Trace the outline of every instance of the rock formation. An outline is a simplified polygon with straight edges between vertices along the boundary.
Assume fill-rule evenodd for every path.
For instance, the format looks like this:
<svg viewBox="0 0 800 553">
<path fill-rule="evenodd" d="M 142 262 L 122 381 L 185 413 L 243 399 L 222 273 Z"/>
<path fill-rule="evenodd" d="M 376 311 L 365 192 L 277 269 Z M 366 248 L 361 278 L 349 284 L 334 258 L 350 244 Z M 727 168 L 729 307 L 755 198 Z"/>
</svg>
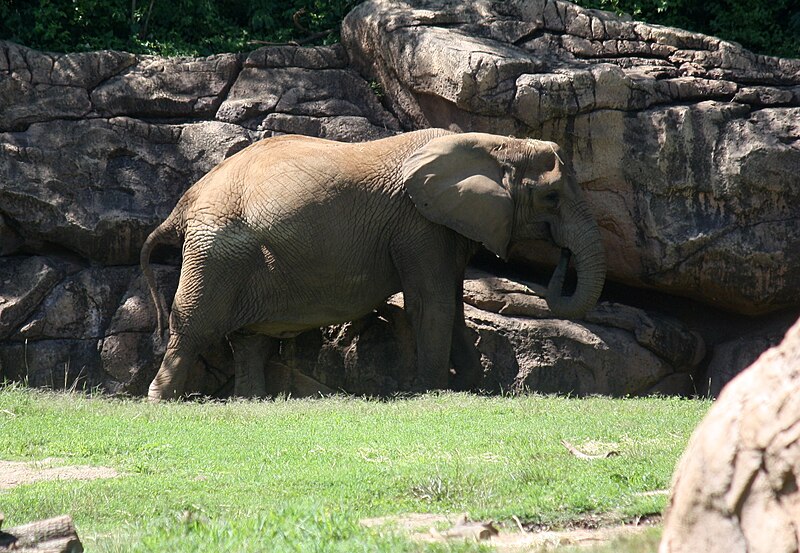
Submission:
<svg viewBox="0 0 800 553">
<path fill-rule="evenodd" d="M 515 281 L 474 270 L 469 272 L 465 281 L 465 318 L 474 335 L 484 370 L 481 388 L 494 393 L 534 390 L 544 393 L 601 394 L 620 396 L 654 393 L 688 393 L 692 390 L 691 373 L 705 354 L 703 339 L 678 322 L 631 307 L 604 302 L 588 314 L 585 321 L 568 321 L 553 319 L 544 300 L 545 288 L 537 284 Z M 373 315 L 352 323 L 306 333 L 285 345 L 282 358 L 291 368 L 311 376 L 329 388 L 357 393 L 387 395 L 411 389 L 415 369 L 412 330 L 402 308 L 402 295 L 391 297 L 386 306 Z"/>
<path fill-rule="evenodd" d="M 797 483 L 800 476 L 800 345 L 800 322 L 789 331 L 781 344 L 767 352 L 727 386 L 693 435 L 674 476 L 673 489 L 666 515 L 660 553 L 698 552 L 719 553 L 795 552 L 800 546 L 800 491 Z"/>
<path fill-rule="evenodd" d="M 365 81 L 344 66 L 345 55 L 340 47 L 302 49 L 297 47 L 263 48 L 243 58 L 230 53 L 203 59 L 163 59 L 112 52 L 59 55 L 37 52 L 9 43 L 0 43 L 0 132 L 0 152 L 0 202 L 4 224 L 0 226 L 0 246 L 6 255 L 18 250 L 49 251 L 58 247 L 89 261 L 110 265 L 137 263 L 140 246 L 147 234 L 170 212 L 180 194 L 219 161 L 272 132 L 306 133 L 339 140 L 385 136 L 399 129 L 395 119 L 383 109 Z"/>
<path fill-rule="evenodd" d="M 385 0 L 370 0 L 356 7 L 344 23 L 342 38 L 357 69 L 382 83 L 388 104 L 406 129 L 433 126 L 540 138 L 557 142 L 570 154 L 579 180 L 588 193 L 600 222 L 609 258 L 609 277 L 617 281 L 688 297 L 716 306 L 751 315 L 797 306 L 800 285 L 800 245 L 800 61 L 754 55 L 735 44 L 699 34 L 621 19 L 606 12 L 587 10 L 559 0 L 520 0 L 500 3 L 421 0 L 410 3 Z M 537 247 L 515 254 L 524 260 L 541 261 Z"/>
<path fill-rule="evenodd" d="M 341 45 L 321 47 L 270 46 L 245 54 L 166 59 L 111 51 L 67 54 L 43 53 L 0 41 L 0 377 L 42 386 L 99 386 L 110 392 L 143 393 L 158 364 L 153 347 L 154 314 L 136 261 L 144 237 L 167 215 L 182 192 L 215 164 L 258 139 L 278 133 L 299 133 L 347 141 L 368 140 L 427 125 L 551 139 L 563 145 L 599 219 L 609 257 L 609 296 L 583 323 L 552 320 L 530 284 L 493 275 L 474 276 L 467 284 L 468 318 L 483 358 L 486 389 L 608 394 L 685 393 L 704 380 L 717 344 L 731 343 L 763 320 L 752 317 L 800 307 L 800 61 L 756 56 L 731 43 L 683 31 L 638 23 L 557 0 L 531 0 L 495 3 L 372 0 L 359 5 L 343 23 Z M 402 311 L 393 304 L 362 320 L 306 334 L 285 343 L 274 367 L 295 394 L 319 388 L 362 393 L 391 393 L 407 389 L 413 346 L 409 343 Z M 224 341 L 205 354 L 192 379 L 199 394 L 230 394 L 230 351 Z M 544 244 L 533 244 L 512 253 L 516 264 L 507 274 L 553 263 L 553 251 Z M 177 282 L 179 253 L 161 249 L 155 259 L 162 292 L 170 299 Z M 728 333 L 705 309 L 733 310 L 749 322 Z M 665 310 L 635 299 L 634 289 L 658 290 Z M 766 347 L 785 326 L 747 349 Z M 675 295 L 699 301 L 708 308 L 675 300 Z M 739 350 L 723 346 L 718 352 L 729 356 Z"/>
</svg>

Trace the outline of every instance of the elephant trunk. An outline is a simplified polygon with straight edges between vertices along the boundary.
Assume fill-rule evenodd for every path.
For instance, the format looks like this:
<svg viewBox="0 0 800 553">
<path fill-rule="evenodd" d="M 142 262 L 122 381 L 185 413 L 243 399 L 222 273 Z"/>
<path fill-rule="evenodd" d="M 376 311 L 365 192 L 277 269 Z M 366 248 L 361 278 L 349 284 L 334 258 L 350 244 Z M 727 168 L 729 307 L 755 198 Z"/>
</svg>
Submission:
<svg viewBox="0 0 800 553">
<path fill-rule="evenodd" d="M 562 255 L 558 265 L 551 278 L 548 288 L 546 300 L 551 311 L 559 318 L 581 318 L 595 305 L 603 288 L 606 270 L 605 255 L 599 230 L 587 203 L 581 199 L 562 206 L 562 223 L 552 230 L 556 243 L 562 247 Z M 563 296 L 564 282 L 570 257 L 573 258 L 577 276 L 577 285 L 574 293 L 570 296 Z"/>
</svg>

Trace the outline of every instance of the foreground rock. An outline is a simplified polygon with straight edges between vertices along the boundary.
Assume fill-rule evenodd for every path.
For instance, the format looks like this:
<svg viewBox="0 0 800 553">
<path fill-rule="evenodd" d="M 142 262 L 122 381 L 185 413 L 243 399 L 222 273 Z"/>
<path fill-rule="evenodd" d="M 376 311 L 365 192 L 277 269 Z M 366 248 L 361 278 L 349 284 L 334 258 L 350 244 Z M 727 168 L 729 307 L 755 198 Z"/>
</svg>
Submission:
<svg viewBox="0 0 800 553">
<path fill-rule="evenodd" d="M 674 476 L 674 487 L 667 511 L 660 553 L 698 552 L 795 552 L 800 546 L 800 493 L 797 482 L 800 475 L 800 322 L 789 331 L 781 344 L 765 353 L 750 367 L 728 385 L 694 434 Z"/>
<path fill-rule="evenodd" d="M 603 233 L 608 257 L 609 277 L 620 282 L 690 297 L 715 306 L 753 315 L 796 305 L 800 294 L 800 103 L 800 61 L 756 56 L 735 44 L 699 34 L 632 21 L 558 0 L 483 3 L 371 0 L 358 5 L 343 24 L 343 40 L 355 65 L 365 74 L 378 80 L 386 91 L 386 99 L 407 129 L 437 126 L 554 140 L 571 156 L 578 179 L 586 189 Z M 515 252 L 516 258 L 538 263 L 554 260 L 541 245 Z"/>
<path fill-rule="evenodd" d="M 25 553 L 82 553 L 84 549 L 77 534 L 71 517 L 67 515 L 30 523 L 5 530 L 0 530 L 0 551 L 17 551 Z M 3 515 L 0 513 L 0 526 L 3 521 Z"/>
</svg>

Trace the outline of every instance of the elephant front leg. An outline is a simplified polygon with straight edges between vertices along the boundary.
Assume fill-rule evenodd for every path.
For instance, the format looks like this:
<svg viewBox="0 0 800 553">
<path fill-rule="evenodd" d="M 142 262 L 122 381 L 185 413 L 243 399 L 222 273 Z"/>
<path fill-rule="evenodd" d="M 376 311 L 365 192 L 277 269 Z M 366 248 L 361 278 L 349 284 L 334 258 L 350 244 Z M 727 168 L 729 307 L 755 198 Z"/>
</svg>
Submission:
<svg viewBox="0 0 800 553">
<path fill-rule="evenodd" d="M 475 333 L 465 325 L 462 318 L 461 324 L 457 320 L 454 326 L 451 353 L 451 359 L 455 372 L 452 379 L 452 388 L 457 391 L 469 391 L 477 389 L 480 385 L 483 369 L 479 353 L 475 345 L 474 338 Z"/>
<path fill-rule="evenodd" d="M 417 365 L 417 377 L 415 383 L 415 389 L 422 391 L 447 388 L 449 383 L 450 353 L 453 328 L 454 306 L 452 301 L 446 301 L 413 293 L 404 292 L 405 307 L 411 319 L 416 341 Z"/>
<path fill-rule="evenodd" d="M 265 397 L 267 393 L 265 374 L 266 363 L 274 352 L 278 343 L 276 339 L 258 334 L 251 334 L 240 332 L 235 332 L 228 337 L 233 351 L 235 371 L 234 390 L 234 396 L 250 398 Z"/>
<path fill-rule="evenodd" d="M 464 313 L 463 290 L 463 274 L 456 282 L 455 307 L 455 313 L 453 327 L 453 333 L 450 357 L 455 371 L 451 384 L 452 388 L 457 391 L 469 391 L 478 388 L 483 372 L 480 355 L 476 346 L 476 333 L 466 326 Z"/>
</svg>

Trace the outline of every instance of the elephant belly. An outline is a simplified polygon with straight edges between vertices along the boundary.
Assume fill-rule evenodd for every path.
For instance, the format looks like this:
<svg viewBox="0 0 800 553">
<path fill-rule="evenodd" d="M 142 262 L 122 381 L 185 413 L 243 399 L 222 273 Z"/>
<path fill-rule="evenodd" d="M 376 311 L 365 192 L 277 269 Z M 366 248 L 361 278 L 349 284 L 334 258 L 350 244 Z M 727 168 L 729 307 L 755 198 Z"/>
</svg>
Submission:
<svg viewBox="0 0 800 553">
<path fill-rule="evenodd" d="M 303 278 L 290 287 L 282 287 L 282 291 L 277 294 L 267 294 L 273 298 L 268 302 L 269 308 L 258 321 L 244 325 L 248 330 L 276 338 L 289 338 L 308 330 L 355 320 L 373 311 L 387 298 L 400 290 L 400 281 L 396 275 L 374 275 L 362 273 L 349 275 L 339 275 L 335 278 L 327 279 Z"/>
<path fill-rule="evenodd" d="M 256 323 L 245 326 L 247 330 L 275 338 L 283 339 L 292 338 L 312 328 L 318 328 L 314 326 L 310 327 L 304 324 L 284 322 L 263 322 L 261 323 Z"/>
</svg>

